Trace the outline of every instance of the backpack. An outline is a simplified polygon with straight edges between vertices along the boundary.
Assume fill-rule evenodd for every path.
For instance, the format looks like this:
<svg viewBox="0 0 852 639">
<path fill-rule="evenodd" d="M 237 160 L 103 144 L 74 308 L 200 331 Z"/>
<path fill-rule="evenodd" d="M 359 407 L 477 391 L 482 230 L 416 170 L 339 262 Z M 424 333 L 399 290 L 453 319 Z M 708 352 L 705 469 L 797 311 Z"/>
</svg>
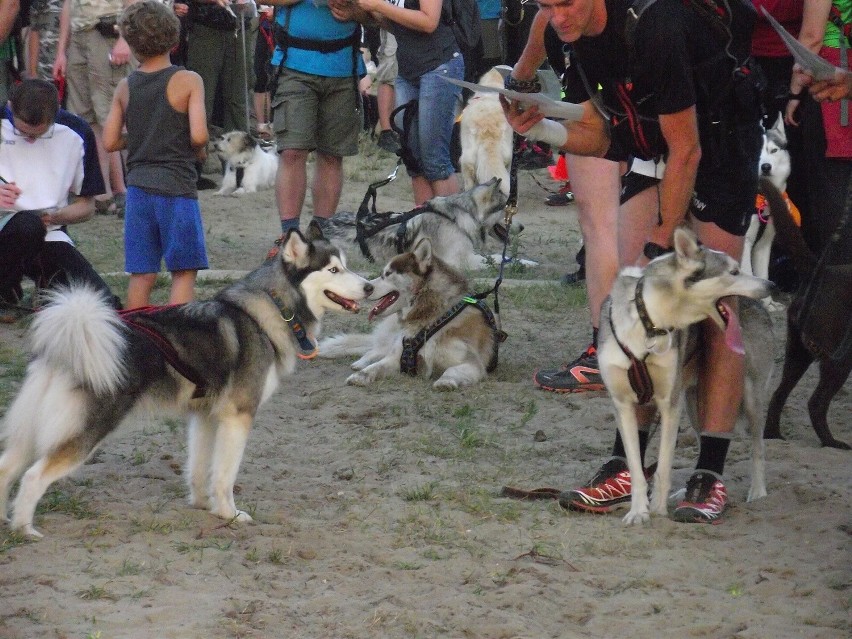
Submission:
<svg viewBox="0 0 852 639">
<path fill-rule="evenodd" d="M 477 58 L 482 56 L 482 35 L 481 18 L 477 0 L 443 0 L 441 20 L 451 28 L 456 41 L 464 58 L 466 69 L 465 76 L 473 72 L 478 65 Z"/>
</svg>

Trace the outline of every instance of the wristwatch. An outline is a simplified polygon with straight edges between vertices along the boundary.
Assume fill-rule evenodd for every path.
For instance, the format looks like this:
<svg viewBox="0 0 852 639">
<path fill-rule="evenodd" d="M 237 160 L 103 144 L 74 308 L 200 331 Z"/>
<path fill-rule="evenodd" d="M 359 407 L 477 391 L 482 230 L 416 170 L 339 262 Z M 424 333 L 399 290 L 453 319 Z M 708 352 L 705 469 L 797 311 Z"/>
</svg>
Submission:
<svg viewBox="0 0 852 639">
<path fill-rule="evenodd" d="M 650 241 L 643 246 L 643 255 L 650 260 L 657 258 L 673 251 L 673 247 L 665 247 Z"/>
</svg>

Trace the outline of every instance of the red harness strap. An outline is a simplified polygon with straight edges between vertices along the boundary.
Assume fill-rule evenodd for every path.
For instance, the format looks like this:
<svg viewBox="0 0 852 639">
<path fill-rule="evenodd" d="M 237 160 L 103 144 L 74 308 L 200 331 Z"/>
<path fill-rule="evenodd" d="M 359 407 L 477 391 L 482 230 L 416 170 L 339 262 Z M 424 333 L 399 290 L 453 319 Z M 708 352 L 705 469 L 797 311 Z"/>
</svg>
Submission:
<svg viewBox="0 0 852 639">
<path fill-rule="evenodd" d="M 616 334 L 614 324 L 610 315 L 609 319 L 612 335 L 618 345 L 630 361 L 630 366 L 627 371 L 628 380 L 632 389 L 636 393 L 638 405 L 643 405 L 648 403 L 654 398 L 654 391 L 653 382 L 644 359 L 637 358 L 618 338 Z"/>
<path fill-rule="evenodd" d="M 119 315 L 124 323 L 131 329 L 144 336 L 157 348 L 166 360 L 177 372 L 195 385 L 195 390 L 192 396 L 193 399 L 204 397 L 206 393 L 206 384 L 204 379 L 192 366 L 181 360 L 175 348 L 163 335 L 152 328 L 134 320 L 132 315 L 149 315 L 166 307 L 156 306 L 146 306 L 134 309 L 118 311 Z"/>
</svg>

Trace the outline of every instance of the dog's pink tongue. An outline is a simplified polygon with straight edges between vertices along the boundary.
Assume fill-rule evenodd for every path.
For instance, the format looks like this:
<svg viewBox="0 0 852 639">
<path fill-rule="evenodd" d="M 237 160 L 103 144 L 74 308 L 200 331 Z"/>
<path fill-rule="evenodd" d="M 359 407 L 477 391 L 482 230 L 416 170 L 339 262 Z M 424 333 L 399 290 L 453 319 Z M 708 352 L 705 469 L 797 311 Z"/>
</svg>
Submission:
<svg viewBox="0 0 852 639">
<path fill-rule="evenodd" d="M 726 345 L 731 351 L 740 355 L 744 355 L 745 349 L 743 341 L 741 327 L 737 315 L 728 303 L 720 302 L 727 315 L 727 323 L 725 333 L 725 341 Z"/>
</svg>

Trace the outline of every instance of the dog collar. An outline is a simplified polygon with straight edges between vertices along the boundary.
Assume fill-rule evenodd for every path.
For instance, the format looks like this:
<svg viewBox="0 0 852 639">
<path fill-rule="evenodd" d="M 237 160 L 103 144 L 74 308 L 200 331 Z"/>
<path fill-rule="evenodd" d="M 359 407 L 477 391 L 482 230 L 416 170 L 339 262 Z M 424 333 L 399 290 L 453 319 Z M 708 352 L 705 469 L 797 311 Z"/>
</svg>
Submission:
<svg viewBox="0 0 852 639">
<path fill-rule="evenodd" d="M 634 300 L 639 318 L 644 328 L 648 338 L 655 338 L 670 335 L 670 330 L 659 328 L 653 322 L 650 317 L 644 302 L 643 295 L 644 277 L 640 277 L 637 283 L 636 287 Z"/>
<path fill-rule="evenodd" d="M 291 329 L 296 340 L 302 352 L 297 354 L 300 359 L 313 359 L 318 353 L 318 348 L 309 338 L 303 324 L 297 317 L 295 311 L 288 312 L 284 303 L 278 296 L 270 292 L 269 294 L 279 311 L 282 317 Z"/>
</svg>

